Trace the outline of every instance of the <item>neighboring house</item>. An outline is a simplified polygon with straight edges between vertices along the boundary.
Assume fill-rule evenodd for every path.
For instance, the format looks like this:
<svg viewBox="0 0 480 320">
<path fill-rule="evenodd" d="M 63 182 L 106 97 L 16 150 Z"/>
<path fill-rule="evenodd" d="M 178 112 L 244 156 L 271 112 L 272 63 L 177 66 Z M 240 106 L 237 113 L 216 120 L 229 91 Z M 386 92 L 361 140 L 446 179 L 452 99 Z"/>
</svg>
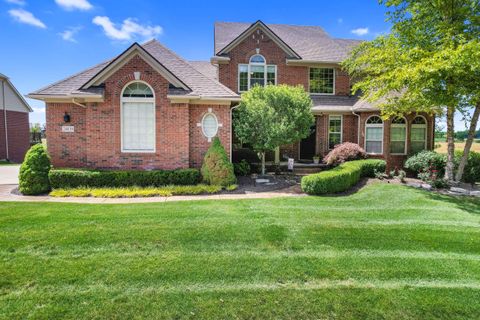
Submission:
<svg viewBox="0 0 480 320">
<path fill-rule="evenodd" d="M 310 136 L 295 144 L 277 150 L 276 160 L 286 155 L 299 160 L 311 160 L 315 154 L 324 155 L 336 144 L 347 141 L 359 143 L 370 155 L 387 159 L 392 166 L 401 166 L 407 154 L 422 149 L 433 147 L 433 118 L 425 115 L 412 115 L 392 121 L 381 121 L 378 109 L 355 96 L 350 95 L 350 78 L 338 65 L 359 41 L 331 38 L 319 27 L 280 25 L 266 25 L 260 21 L 253 24 L 237 23 L 215 23 L 215 54 L 210 61 L 186 61 L 154 40 L 141 45 L 136 43 L 117 57 L 30 94 L 31 98 L 46 101 L 48 147 L 54 166 L 138 169 L 199 167 L 212 138 L 218 135 L 227 151 L 232 152 L 231 111 L 240 99 L 240 94 L 254 85 L 277 84 L 301 85 L 311 94 L 316 122 Z"/>
<path fill-rule="evenodd" d="M 22 162 L 24 158 L 25 154 L 29 147 L 29 112 L 32 112 L 32 109 L 6 76 L 0 73 L 0 159 L 5 159 L 14 162 Z"/>
</svg>

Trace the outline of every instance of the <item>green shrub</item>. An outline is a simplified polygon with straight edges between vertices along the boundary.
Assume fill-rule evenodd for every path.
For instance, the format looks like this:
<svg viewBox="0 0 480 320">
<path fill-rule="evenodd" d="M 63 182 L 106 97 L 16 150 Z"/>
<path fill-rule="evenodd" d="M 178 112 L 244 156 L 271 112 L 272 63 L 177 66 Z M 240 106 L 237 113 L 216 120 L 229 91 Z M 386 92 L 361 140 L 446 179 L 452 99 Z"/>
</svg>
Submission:
<svg viewBox="0 0 480 320">
<path fill-rule="evenodd" d="M 251 168 L 249 163 L 244 159 L 243 159 L 238 163 L 234 163 L 234 171 L 236 176 L 247 176 L 249 173 L 250 175 Z"/>
<path fill-rule="evenodd" d="M 25 156 L 25 158 L 20 168 L 19 179 L 19 190 L 22 194 L 29 195 L 35 195 L 45 193 L 50 190 L 50 184 L 48 176 L 51 168 L 50 159 L 45 148 L 42 144 L 36 144 L 29 149 Z"/>
<path fill-rule="evenodd" d="M 234 173 L 234 169 L 232 163 L 228 159 L 227 154 L 218 137 L 215 137 L 210 147 L 205 155 L 203 163 L 201 170 L 203 181 L 208 184 L 215 185 L 227 186 L 236 183 L 236 178 Z"/>
<path fill-rule="evenodd" d="M 301 183 L 302 190 L 307 193 L 316 195 L 341 192 L 345 191 L 357 184 L 361 177 L 374 177 L 375 173 L 385 171 L 385 160 L 368 159 L 366 160 L 359 160 L 346 162 L 330 170 L 321 172 L 316 174 L 308 175 L 302 178 Z"/>
<path fill-rule="evenodd" d="M 480 182 L 480 153 L 470 151 L 466 166 L 465 165 L 462 181 L 470 183 Z M 462 150 L 455 153 L 455 165 L 457 168 L 463 154 Z"/>
<path fill-rule="evenodd" d="M 182 186 L 166 186 L 158 188 L 154 187 L 141 188 L 137 187 L 119 188 L 89 188 L 55 189 L 49 193 L 54 197 L 90 197 L 113 198 L 122 198 L 145 197 L 163 196 L 164 197 L 175 195 L 187 195 L 210 194 L 217 193 L 222 190 L 222 186 L 198 184 L 200 185 Z"/>
<path fill-rule="evenodd" d="M 408 158 L 405 164 L 405 168 L 413 172 L 418 173 L 424 172 L 428 170 L 436 170 L 438 173 L 438 175 L 443 175 L 445 171 L 446 160 L 446 156 L 433 151 L 424 150 Z"/>
<path fill-rule="evenodd" d="M 118 170 L 92 170 L 70 169 L 55 169 L 50 171 L 49 177 L 52 188 L 65 188 L 88 187 L 130 187 L 134 186 L 143 187 L 156 187 L 168 185 L 196 185 L 200 180 L 200 172 L 196 169 L 181 169 L 168 171 L 164 170 L 141 171 L 127 170 L 122 171 Z"/>
</svg>

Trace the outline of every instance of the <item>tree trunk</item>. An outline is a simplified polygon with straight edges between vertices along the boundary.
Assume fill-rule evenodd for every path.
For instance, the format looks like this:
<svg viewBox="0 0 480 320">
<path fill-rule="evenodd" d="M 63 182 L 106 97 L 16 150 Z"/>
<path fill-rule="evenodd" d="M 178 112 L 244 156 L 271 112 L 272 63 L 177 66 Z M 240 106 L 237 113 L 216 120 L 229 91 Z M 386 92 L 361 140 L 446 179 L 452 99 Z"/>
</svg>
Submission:
<svg viewBox="0 0 480 320">
<path fill-rule="evenodd" d="M 262 175 L 265 175 L 265 151 L 263 151 L 261 152 L 262 160 L 261 158 L 262 164 L 262 169 L 261 171 Z"/>
<path fill-rule="evenodd" d="M 454 182 L 454 152 L 455 148 L 454 139 L 454 116 L 455 108 L 452 106 L 447 107 L 447 141 L 448 147 L 447 160 L 445 172 L 445 179 L 450 183 Z"/>
<path fill-rule="evenodd" d="M 466 165 L 468 160 L 468 156 L 473 142 L 480 113 L 480 101 L 476 106 L 473 113 L 468 134 L 467 138 L 462 157 L 460 161 L 458 169 L 456 173 L 455 179 L 456 183 L 460 182 L 463 175 L 464 169 Z"/>
</svg>

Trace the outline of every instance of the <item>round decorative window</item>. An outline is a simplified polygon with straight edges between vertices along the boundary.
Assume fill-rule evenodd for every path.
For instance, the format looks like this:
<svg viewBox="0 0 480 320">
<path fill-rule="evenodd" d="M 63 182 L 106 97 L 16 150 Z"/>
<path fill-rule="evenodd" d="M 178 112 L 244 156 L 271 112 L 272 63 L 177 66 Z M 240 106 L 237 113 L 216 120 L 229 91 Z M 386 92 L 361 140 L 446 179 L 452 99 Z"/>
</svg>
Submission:
<svg viewBox="0 0 480 320">
<path fill-rule="evenodd" d="M 218 129 L 218 124 L 217 117 L 212 113 L 208 113 L 203 116 L 202 123 L 201 122 L 202 127 L 202 131 L 205 137 L 209 138 L 210 139 L 217 135 Z"/>
</svg>

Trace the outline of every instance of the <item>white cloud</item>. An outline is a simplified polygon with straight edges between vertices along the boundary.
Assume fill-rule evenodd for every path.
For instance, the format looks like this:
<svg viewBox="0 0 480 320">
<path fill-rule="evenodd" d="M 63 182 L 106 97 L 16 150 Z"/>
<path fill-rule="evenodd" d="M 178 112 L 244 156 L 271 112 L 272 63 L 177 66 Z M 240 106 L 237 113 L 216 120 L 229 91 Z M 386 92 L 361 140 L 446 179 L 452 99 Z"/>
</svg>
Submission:
<svg viewBox="0 0 480 320">
<path fill-rule="evenodd" d="M 85 11 L 89 10 L 93 8 L 93 5 L 87 0 L 55 0 L 56 3 L 61 7 L 66 10 L 80 10 Z"/>
<path fill-rule="evenodd" d="M 75 38 L 75 36 L 81 29 L 81 27 L 72 27 L 74 28 L 69 28 L 59 34 L 62 38 L 63 40 L 73 42 L 77 42 Z"/>
<path fill-rule="evenodd" d="M 102 27 L 104 31 L 106 36 L 112 39 L 117 40 L 130 40 L 136 36 L 140 36 L 145 39 L 149 39 L 161 34 L 163 30 L 160 26 L 155 26 L 141 25 L 137 23 L 134 19 L 130 18 L 125 19 L 120 27 L 118 27 L 111 21 L 109 17 L 103 16 L 97 16 L 93 18 L 93 23 Z"/>
<path fill-rule="evenodd" d="M 11 4 L 23 6 L 27 4 L 26 3 L 24 0 L 5 0 L 6 2 Z"/>
<path fill-rule="evenodd" d="M 369 28 L 367 27 L 365 28 L 359 28 L 351 30 L 351 34 L 352 33 L 358 36 L 362 36 L 368 34 L 369 32 Z"/>
<path fill-rule="evenodd" d="M 46 25 L 40 20 L 34 16 L 31 12 L 21 9 L 13 9 L 8 11 L 8 12 L 12 18 L 13 17 L 17 22 L 28 24 L 36 27 L 45 29 Z"/>
</svg>

